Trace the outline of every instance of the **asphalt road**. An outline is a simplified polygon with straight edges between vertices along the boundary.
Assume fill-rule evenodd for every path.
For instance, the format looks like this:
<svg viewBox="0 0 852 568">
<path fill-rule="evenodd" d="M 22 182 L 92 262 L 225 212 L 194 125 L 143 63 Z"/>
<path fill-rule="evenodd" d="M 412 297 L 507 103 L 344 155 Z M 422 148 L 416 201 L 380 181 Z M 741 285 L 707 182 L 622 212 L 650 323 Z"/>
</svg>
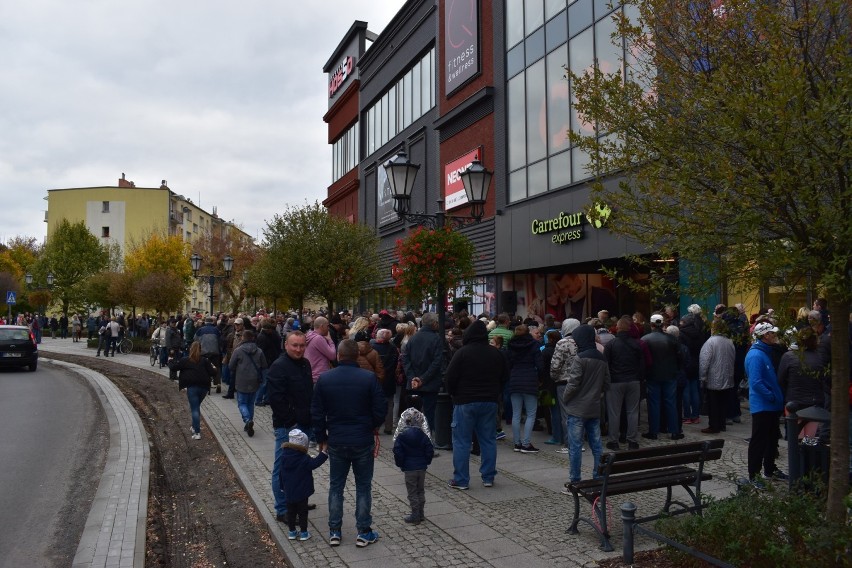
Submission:
<svg viewBox="0 0 852 568">
<path fill-rule="evenodd" d="M 38 566 L 47 568 L 71 566 L 103 469 L 108 448 L 108 422 L 97 396 L 85 379 L 76 374 L 40 361 L 37 372 L 0 369 L 0 567 Z"/>
</svg>

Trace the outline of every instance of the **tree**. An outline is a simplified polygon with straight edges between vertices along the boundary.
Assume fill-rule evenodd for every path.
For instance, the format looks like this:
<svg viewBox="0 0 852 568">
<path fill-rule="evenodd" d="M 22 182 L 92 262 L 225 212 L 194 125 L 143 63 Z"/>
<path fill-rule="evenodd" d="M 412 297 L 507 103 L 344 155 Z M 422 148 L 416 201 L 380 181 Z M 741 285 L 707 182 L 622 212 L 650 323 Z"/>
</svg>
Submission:
<svg viewBox="0 0 852 568">
<path fill-rule="evenodd" d="M 85 282 L 88 277 L 106 268 L 108 261 L 108 251 L 88 229 L 83 221 L 71 224 L 67 219 L 63 219 L 52 234 L 48 238 L 41 257 L 35 264 L 32 271 L 35 281 L 46 282 L 46 276 L 49 271 L 54 275 L 54 283 L 51 290 L 53 299 L 61 302 L 61 311 L 67 317 L 70 304 L 81 304 L 85 296 Z"/>
<path fill-rule="evenodd" d="M 153 307 L 160 318 L 165 313 L 177 312 L 181 307 L 186 289 L 183 281 L 177 274 L 170 272 L 153 272 L 140 278 L 136 284 L 136 292 L 140 305 Z"/>
<path fill-rule="evenodd" d="M 474 244 L 463 234 L 447 227 L 432 230 L 420 227 L 403 239 L 397 240 L 396 251 L 398 266 L 395 272 L 396 286 L 406 297 L 415 299 L 419 303 L 433 294 L 439 303 L 444 290 L 454 290 L 459 284 L 475 277 L 474 258 L 476 251 Z"/>
<path fill-rule="evenodd" d="M 852 160 L 850 16 L 847 0 L 713 1 L 679 3 L 661 0 L 631 0 L 618 24 L 628 52 L 623 73 L 604 74 L 597 69 L 569 76 L 579 118 L 594 128 L 595 136 L 569 132 L 570 140 L 591 154 L 590 172 L 622 172 L 624 181 L 616 185 L 600 179 L 594 185 L 595 196 L 613 208 L 608 225 L 612 231 L 639 241 L 665 258 L 678 256 L 695 266 L 704 283 L 756 288 L 771 279 L 808 275 L 825 294 L 836 315 L 832 333 L 831 462 L 827 514 L 836 521 L 846 514 L 843 498 L 848 490 L 848 435 L 849 338 L 845 314 L 852 298 L 852 222 L 852 191 L 849 184 Z"/>
<path fill-rule="evenodd" d="M 264 230 L 264 245 L 266 253 L 258 271 L 258 290 L 263 291 L 274 291 L 277 297 L 287 298 L 301 309 L 305 299 L 322 299 L 326 301 L 331 312 L 335 303 L 358 295 L 365 288 L 377 280 L 378 266 L 378 240 L 373 229 L 329 214 L 317 201 L 299 208 L 290 207 L 281 215 L 275 215 Z"/>
<path fill-rule="evenodd" d="M 219 232 L 207 232 L 193 244 L 193 251 L 206 260 L 206 270 L 212 270 L 214 274 L 224 274 L 222 262 L 226 255 L 230 255 L 234 260 L 231 278 L 218 280 L 224 295 L 230 298 L 231 310 L 236 311 L 245 299 L 247 288 L 243 282 L 243 272 L 252 268 L 260 257 L 261 252 L 259 246 L 234 229 L 224 235 Z"/>
<path fill-rule="evenodd" d="M 174 274 L 186 287 L 192 282 L 192 273 L 189 261 L 190 247 L 180 235 L 169 235 L 153 232 L 141 241 L 131 243 L 124 259 L 124 270 L 140 277 L 156 273 L 167 273 Z"/>
</svg>

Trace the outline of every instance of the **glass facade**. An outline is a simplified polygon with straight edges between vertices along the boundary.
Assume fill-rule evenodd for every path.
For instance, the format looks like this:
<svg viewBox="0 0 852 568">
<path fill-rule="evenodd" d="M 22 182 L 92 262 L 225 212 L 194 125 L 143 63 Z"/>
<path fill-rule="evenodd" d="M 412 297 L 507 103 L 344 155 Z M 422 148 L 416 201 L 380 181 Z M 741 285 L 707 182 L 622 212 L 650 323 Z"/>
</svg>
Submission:
<svg viewBox="0 0 852 568">
<path fill-rule="evenodd" d="M 567 138 L 569 129 L 581 134 L 604 136 L 593 124 L 581 120 L 575 111 L 573 94 L 565 72 L 565 67 L 579 75 L 596 67 L 607 74 L 619 71 L 625 58 L 624 46 L 613 45 L 613 36 L 618 28 L 612 17 L 623 9 L 619 3 L 606 0 L 505 0 L 507 96 L 508 156 L 508 201 L 513 202 L 580 182 L 591 176 L 584 169 L 589 163 L 589 156 L 576 147 L 571 147 Z"/>
<path fill-rule="evenodd" d="M 332 144 L 332 162 L 333 166 L 332 179 L 332 183 L 337 181 L 350 171 L 358 166 L 358 161 L 357 143 L 359 130 L 357 122 Z"/>
<path fill-rule="evenodd" d="M 436 88 L 435 49 L 433 48 L 418 61 L 367 110 L 365 122 L 367 155 L 370 155 L 434 107 Z"/>
</svg>

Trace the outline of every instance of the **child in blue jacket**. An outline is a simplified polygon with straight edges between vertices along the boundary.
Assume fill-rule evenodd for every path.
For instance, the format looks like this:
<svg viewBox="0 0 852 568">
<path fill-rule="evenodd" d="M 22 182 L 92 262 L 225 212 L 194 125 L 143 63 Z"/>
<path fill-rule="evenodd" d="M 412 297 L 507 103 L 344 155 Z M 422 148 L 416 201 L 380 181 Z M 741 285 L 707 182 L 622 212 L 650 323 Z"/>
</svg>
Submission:
<svg viewBox="0 0 852 568">
<path fill-rule="evenodd" d="M 424 520 L 425 492 L 425 473 L 434 456 L 434 448 L 430 438 L 429 429 L 424 414 L 415 408 L 409 408 L 401 414 L 394 436 L 394 445 L 393 450 L 395 463 L 404 472 L 407 491 L 412 512 L 404 518 L 405 523 L 418 524 Z"/>
<path fill-rule="evenodd" d="M 283 451 L 280 457 L 280 485 L 287 498 L 287 521 L 289 530 L 287 539 L 304 541 L 308 540 L 311 536 L 307 529 L 308 511 L 308 498 L 315 492 L 312 471 L 324 463 L 329 458 L 325 451 L 320 452 L 316 457 L 310 457 L 307 452 L 309 441 L 308 436 L 299 429 L 292 429 L 289 434 L 289 441 L 282 444 Z M 300 532 L 296 531 L 296 523 L 298 517 Z"/>
</svg>

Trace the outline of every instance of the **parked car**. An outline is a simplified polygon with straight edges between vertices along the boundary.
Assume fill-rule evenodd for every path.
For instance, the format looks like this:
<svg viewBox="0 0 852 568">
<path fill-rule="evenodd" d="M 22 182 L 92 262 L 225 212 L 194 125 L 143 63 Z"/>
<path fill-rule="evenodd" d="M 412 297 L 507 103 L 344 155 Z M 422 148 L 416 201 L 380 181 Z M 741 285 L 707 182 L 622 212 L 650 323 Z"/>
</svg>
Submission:
<svg viewBox="0 0 852 568">
<path fill-rule="evenodd" d="M 27 367 L 31 372 L 37 370 L 38 358 L 38 349 L 34 335 L 28 327 L 15 325 L 0 325 L 0 367 Z"/>
</svg>

